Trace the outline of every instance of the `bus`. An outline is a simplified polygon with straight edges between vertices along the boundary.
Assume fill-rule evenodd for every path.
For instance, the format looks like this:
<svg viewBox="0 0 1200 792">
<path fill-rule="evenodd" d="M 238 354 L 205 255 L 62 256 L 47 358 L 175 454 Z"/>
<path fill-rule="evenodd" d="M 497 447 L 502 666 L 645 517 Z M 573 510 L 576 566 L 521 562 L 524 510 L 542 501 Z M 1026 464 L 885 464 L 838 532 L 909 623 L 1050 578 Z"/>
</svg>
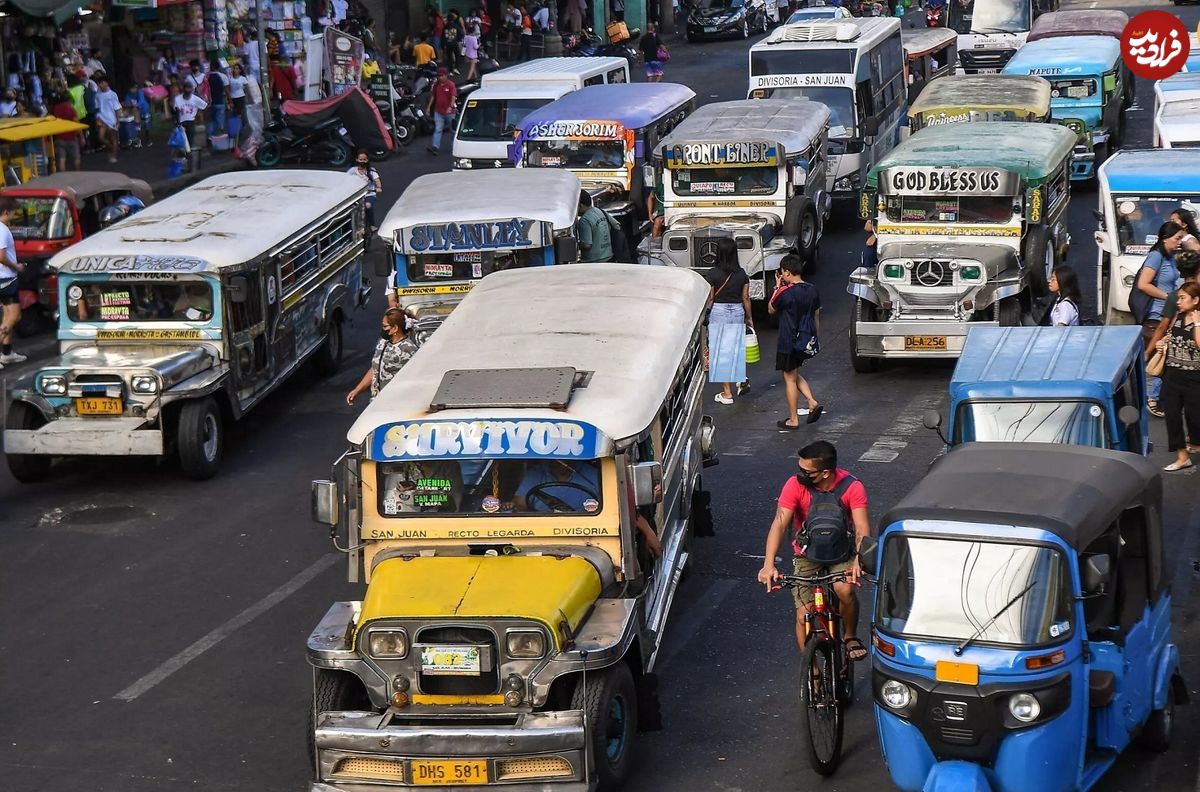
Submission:
<svg viewBox="0 0 1200 792">
<path fill-rule="evenodd" d="M 827 187 L 835 202 L 855 201 L 870 167 L 897 145 L 907 103 L 904 69 L 905 61 L 899 19 L 868 17 L 784 25 L 751 47 L 749 55 L 749 98 L 803 96 L 826 105 L 831 110 Z"/>
</svg>

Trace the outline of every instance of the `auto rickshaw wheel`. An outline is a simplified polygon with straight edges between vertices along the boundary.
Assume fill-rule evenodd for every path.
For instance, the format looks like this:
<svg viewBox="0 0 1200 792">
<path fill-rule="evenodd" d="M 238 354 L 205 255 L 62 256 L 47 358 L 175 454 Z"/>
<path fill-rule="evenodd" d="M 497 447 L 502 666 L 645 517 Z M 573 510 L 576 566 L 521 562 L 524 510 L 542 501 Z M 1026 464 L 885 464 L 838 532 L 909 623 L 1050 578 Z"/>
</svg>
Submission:
<svg viewBox="0 0 1200 792">
<path fill-rule="evenodd" d="M 637 696 L 630 667 L 624 661 L 580 678 L 572 699 L 572 709 L 584 710 L 590 730 L 586 738 L 591 741 L 591 753 L 594 759 L 598 792 L 616 792 L 621 789 L 632 765 L 638 710 Z"/>
<path fill-rule="evenodd" d="M 206 480 L 215 475 L 219 467 L 224 445 L 223 421 L 219 407 L 210 397 L 184 403 L 179 413 L 176 436 L 181 467 L 185 475 L 194 480 Z"/>
<path fill-rule="evenodd" d="M 320 668 L 314 670 L 314 682 L 312 703 L 308 716 L 308 743 L 310 763 L 314 778 L 317 778 L 315 731 L 317 718 L 320 713 L 339 711 L 373 711 L 370 700 L 360 680 L 348 672 Z"/>
<path fill-rule="evenodd" d="M 44 479 L 50 469 L 52 458 L 47 455 L 23 454 L 9 454 L 5 455 L 10 472 L 15 479 L 23 483 L 34 483 Z M 36 430 L 46 423 L 44 416 L 33 405 L 18 401 L 9 404 L 5 425 L 5 429 L 22 430 Z"/>
<path fill-rule="evenodd" d="M 1176 700 L 1174 684 L 1168 683 L 1166 703 L 1162 709 L 1152 711 L 1139 736 L 1139 741 L 1144 748 L 1155 753 L 1163 753 L 1169 749 L 1173 730 L 1174 714 L 1174 708 Z"/>
</svg>

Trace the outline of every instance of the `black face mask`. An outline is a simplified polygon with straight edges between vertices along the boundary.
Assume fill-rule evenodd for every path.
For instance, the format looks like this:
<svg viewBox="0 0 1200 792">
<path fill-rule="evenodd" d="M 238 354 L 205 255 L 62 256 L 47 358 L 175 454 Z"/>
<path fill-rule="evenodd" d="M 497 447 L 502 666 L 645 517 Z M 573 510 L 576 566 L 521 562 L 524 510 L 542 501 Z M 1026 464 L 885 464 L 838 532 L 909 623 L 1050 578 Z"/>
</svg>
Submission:
<svg viewBox="0 0 1200 792">
<path fill-rule="evenodd" d="M 814 474 L 800 467 L 797 474 L 797 477 L 800 482 L 806 486 L 813 487 L 817 486 L 816 482 L 814 479 Z"/>
<path fill-rule="evenodd" d="M 381 338 L 386 341 L 390 341 L 391 337 L 390 333 L 388 329 L 381 329 Z"/>
</svg>

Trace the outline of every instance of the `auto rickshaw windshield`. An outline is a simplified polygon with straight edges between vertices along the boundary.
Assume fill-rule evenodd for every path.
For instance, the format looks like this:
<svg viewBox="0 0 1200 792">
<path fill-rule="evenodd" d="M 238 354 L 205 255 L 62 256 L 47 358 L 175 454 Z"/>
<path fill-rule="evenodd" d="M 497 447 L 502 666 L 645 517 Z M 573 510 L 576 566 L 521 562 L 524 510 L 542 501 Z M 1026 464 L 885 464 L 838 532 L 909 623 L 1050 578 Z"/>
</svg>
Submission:
<svg viewBox="0 0 1200 792">
<path fill-rule="evenodd" d="M 74 221 L 68 202 L 62 197 L 31 197 L 17 199 L 18 205 L 17 212 L 8 225 L 15 239 L 26 240 L 46 240 L 65 239 L 74 235 Z"/>
<path fill-rule="evenodd" d="M 598 462 L 594 460 L 532 460 L 456 459 L 386 463 L 379 466 L 378 513 L 386 517 L 428 516 L 432 514 L 448 516 L 524 516 L 550 514 L 569 514 L 577 517 L 599 514 L 603 506 Z"/>
<path fill-rule="evenodd" d="M 1071 632 L 1072 599 L 1069 573 L 1062 554 L 1052 547 L 954 538 L 939 538 L 894 534 L 885 541 L 875 626 L 891 634 L 958 642 L 976 636 L 974 643 L 1026 646 L 1055 642 Z"/>
<path fill-rule="evenodd" d="M 1079 401 L 1005 401 L 974 401 L 963 403 L 958 409 L 954 442 L 1029 442 L 1069 444 L 1105 448 L 1107 443 L 1103 408 L 1098 403 Z"/>
</svg>

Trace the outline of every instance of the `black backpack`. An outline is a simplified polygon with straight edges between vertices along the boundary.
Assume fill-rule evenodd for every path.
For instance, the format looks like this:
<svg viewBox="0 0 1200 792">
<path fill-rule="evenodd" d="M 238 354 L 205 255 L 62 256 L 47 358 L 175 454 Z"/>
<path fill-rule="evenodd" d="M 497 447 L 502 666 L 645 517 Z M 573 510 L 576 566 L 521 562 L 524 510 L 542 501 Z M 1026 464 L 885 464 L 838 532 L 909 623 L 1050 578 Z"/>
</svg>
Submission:
<svg viewBox="0 0 1200 792">
<path fill-rule="evenodd" d="M 633 258 L 628 239 L 618 222 L 606 211 L 600 210 L 607 220 L 610 231 L 610 242 L 613 254 L 612 261 L 620 263 L 637 263 Z"/>
<path fill-rule="evenodd" d="M 811 496 L 806 518 L 803 524 L 800 544 L 805 549 L 805 557 L 811 562 L 824 565 L 838 564 L 849 560 L 854 553 L 853 534 L 847 510 L 841 500 L 846 491 L 857 479 L 848 475 L 830 491 L 819 490 L 800 481 L 801 485 L 807 488 Z"/>
</svg>

